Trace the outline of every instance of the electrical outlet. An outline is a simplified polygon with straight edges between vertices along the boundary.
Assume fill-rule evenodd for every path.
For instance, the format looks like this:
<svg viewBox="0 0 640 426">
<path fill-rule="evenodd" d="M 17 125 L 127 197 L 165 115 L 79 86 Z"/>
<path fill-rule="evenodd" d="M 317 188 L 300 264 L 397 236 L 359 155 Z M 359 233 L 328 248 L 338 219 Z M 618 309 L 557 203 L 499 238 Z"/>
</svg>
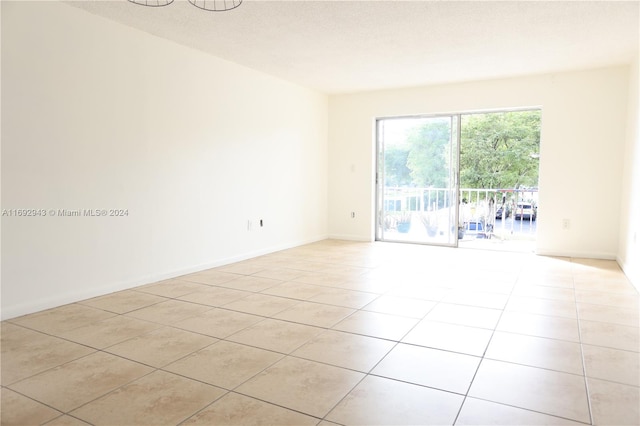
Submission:
<svg viewBox="0 0 640 426">
<path fill-rule="evenodd" d="M 567 230 L 571 229 L 570 228 L 570 219 L 565 218 L 565 219 L 562 220 L 562 229 Z"/>
<path fill-rule="evenodd" d="M 351 212 L 351 217 L 352 219 L 355 218 L 355 212 Z"/>
</svg>

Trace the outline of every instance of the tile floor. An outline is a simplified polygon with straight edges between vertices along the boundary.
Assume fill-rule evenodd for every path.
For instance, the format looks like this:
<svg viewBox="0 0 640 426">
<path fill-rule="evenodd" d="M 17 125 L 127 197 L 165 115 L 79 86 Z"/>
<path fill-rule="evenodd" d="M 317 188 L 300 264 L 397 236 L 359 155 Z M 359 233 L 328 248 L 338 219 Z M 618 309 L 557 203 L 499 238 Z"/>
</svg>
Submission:
<svg viewBox="0 0 640 426">
<path fill-rule="evenodd" d="M 137 425 L 347 425 L 596 424 L 601 425 L 640 424 L 639 295 L 613 261 L 540 257 L 535 255 L 382 243 L 359 243 L 328 240 L 2 322 L 1 337 L 1 425 Z"/>
</svg>

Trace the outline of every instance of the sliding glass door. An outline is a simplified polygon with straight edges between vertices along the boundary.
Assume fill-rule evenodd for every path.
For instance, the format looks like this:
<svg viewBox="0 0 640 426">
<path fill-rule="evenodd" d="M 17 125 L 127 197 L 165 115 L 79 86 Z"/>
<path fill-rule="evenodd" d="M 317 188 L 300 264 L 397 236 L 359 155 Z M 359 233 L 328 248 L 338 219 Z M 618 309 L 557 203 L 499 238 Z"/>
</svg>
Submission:
<svg viewBox="0 0 640 426">
<path fill-rule="evenodd" d="M 384 241 L 409 242 L 453 246 L 457 246 L 458 230 L 458 198 L 457 194 L 460 122 L 458 114 L 451 116 L 425 116 L 377 119 L 377 172 L 376 176 L 377 212 L 376 240 Z"/>
</svg>

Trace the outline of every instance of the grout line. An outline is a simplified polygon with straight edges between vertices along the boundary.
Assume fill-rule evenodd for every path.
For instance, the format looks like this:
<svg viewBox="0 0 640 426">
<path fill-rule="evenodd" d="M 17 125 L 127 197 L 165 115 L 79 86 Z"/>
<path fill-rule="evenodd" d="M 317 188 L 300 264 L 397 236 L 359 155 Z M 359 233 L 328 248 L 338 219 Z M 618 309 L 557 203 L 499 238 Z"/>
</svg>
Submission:
<svg viewBox="0 0 640 426">
<path fill-rule="evenodd" d="M 584 384 L 587 402 L 590 421 L 591 424 L 594 424 L 593 410 L 590 392 L 587 378 L 586 361 L 584 355 L 584 351 L 582 339 L 582 331 L 580 326 L 580 322 L 581 316 L 579 312 L 577 299 L 575 305 L 576 318 L 578 334 L 580 349 L 580 356 L 582 364 L 582 368 Z M 574 297 L 575 299 L 575 279 L 574 282 Z M 574 277 L 572 273 L 572 280 Z"/>
<path fill-rule="evenodd" d="M 496 332 L 510 299 L 513 295 L 514 290 L 517 284 L 517 279 L 512 285 L 511 290 L 505 303 L 496 322 L 488 341 L 482 354 L 481 359 L 472 377 L 459 409 L 455 417 L 453 424 L 455 425 L 461 413 L 466 401 L 469 396 L 469 393 L 473 385 L 477 375 L 482 365 L 486 358 L 486 354 Z M 522 273 L 521 269 L 518 275 Z"/>
</svg>

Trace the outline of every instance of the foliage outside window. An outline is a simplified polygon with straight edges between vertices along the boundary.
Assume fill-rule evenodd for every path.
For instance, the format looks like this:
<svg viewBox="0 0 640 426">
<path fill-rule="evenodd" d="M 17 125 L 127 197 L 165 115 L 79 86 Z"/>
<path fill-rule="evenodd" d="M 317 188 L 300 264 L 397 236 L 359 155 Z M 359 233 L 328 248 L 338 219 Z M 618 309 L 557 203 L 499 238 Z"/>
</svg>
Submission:
<svg viewBox="0 0 640 426">
<path fill-rule="evenodd" d="M 461 115 L 460 186 L 464 188 L 489 189 L 513 189 L 538 187 L 538 161 L 539 156 L 541 112 L 537 110 L 490 113 Z M 404 144 L 390 145 L 385 150 L 385 184 L 390 187 L 400 187 L 445 188 L 449 186 L 449 175 L 448 166 L 450 133 L 448 118 L 432 120 L 422 126 L 411 129 Z"/>
</svg>

